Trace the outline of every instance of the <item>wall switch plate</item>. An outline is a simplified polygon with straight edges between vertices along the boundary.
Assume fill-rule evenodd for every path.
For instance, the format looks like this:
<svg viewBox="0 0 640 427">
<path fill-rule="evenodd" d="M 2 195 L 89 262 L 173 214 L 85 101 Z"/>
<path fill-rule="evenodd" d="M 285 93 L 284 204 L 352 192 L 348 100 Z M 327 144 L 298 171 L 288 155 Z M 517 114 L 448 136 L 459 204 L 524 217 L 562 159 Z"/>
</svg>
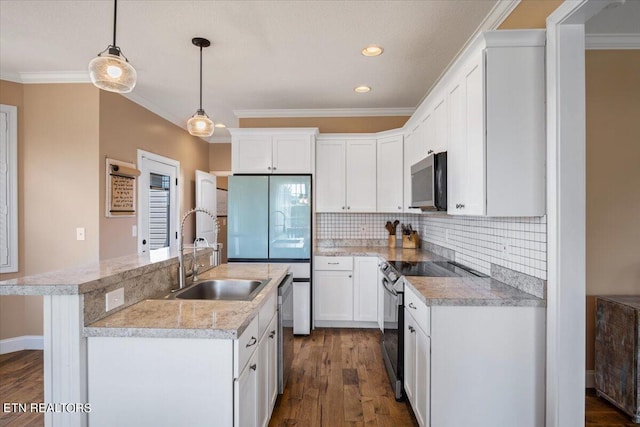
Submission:
<svg viewBox="0 0 640 427">
<path fill-rule="evenodd" d="M 124 304 L 124 288 L 119 288 L 115 290 L 107 293 L 106 294 L 106 310 L 107 312 L 116 308 Z"/>
<path fill-rule="evenodd" d="M 85 228 L 83 227 L 80 227 L 76 228 L 76 239 L 79 241 L 84 241 L 85 239 Z"/>
</svg>

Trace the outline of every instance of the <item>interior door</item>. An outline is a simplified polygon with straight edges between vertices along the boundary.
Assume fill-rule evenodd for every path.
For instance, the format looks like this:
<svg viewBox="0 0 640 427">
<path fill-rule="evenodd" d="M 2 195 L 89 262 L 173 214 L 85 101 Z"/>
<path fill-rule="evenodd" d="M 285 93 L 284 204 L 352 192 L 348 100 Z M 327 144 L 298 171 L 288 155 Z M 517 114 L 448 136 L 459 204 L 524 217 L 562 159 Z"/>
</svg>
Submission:
<svg viewBox="0 0 640 427">
<path fill-rule="evenodd" d="M 164 248 L 177 248 L 178 208 L 178 187 L 177 183 L 179 163 L 171 159 L 164 158 L 148 153 L 142 153 L 139 163 L 141 171 L 139 189 L 139 210 L 140 214 L 139 253 Z"/>
<path fill-rule="evenodd" d="M 207 209 L 215 215 L 217 208 L 217 199 L 216 176 L 202 171 L 195 170 L 196 184 L 196 207 Z M 204 237 L 210 245 L 217 243 L 218 237 L 218 233 L 214 222 L 209 215 L 197 211 L 196 216 L 196 238 Z"/>
</svg>

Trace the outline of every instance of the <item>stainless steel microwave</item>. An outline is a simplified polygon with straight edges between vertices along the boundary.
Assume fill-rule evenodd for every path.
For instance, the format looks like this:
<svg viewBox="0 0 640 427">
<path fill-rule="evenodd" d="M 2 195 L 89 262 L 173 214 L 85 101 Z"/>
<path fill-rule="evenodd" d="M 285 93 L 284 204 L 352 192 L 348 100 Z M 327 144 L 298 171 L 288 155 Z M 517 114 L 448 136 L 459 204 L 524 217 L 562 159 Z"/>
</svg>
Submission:
<svg viewBox="0 0 640 427">
<path fill-rule="evenodd" d="M 447 152 L 441 152 L 432 154 L 411 166 L 411 196 L 412 194 L 411 206 L 423 210 L 430 210 L 447 211 Z"/>
</svg>

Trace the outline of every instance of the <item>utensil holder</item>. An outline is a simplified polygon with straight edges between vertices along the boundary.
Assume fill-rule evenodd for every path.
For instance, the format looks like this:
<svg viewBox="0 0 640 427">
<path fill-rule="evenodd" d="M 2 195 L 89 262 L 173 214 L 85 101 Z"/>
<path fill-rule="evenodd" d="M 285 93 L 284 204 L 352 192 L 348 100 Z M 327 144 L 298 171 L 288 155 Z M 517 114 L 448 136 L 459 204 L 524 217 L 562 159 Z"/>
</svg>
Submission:
<svg viewBox="0 0 640 427">
<path fill-rule="evenodd" d="M 408 235 L 404 234 L 402 236 L 402 248 L 408 249 L 412 249 L 419 248 L 420 244 L 419 238 L 417 233 L 418 232 L 414 231 L 412 233 Z"/>
</svg>

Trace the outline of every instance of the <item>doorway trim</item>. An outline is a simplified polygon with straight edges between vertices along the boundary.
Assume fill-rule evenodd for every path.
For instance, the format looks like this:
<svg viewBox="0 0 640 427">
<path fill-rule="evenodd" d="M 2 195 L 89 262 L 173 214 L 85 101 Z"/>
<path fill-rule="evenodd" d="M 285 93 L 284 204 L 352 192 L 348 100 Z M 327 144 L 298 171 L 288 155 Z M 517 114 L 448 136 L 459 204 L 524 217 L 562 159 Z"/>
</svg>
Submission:
<svg viewBox="0 0 640 427">
<path fill-rule="evenodd" d="M 175 186 L 176 192 L 176 203 L 175 218 L 176 229 L 179 230 L 182 201 L 182 195 L 180 189 L 181 173 L 179 161 L 150 152 L 139 149 L 137 149 L 137 163 L 142 173 L 143 172 L 142 167 L 143 158 L 172 166 L 176 168 L 176 174 L 178 181 Z M 143 212 L 141 207 L 143 191 L 143 180 L 139 178 L 137 191 L 139 196 L 137 209 L 139 213 L 137 217 L 137 227 L 138 231 L 137 242 L 137 252 L 142 253 L 143 246 L 139 236 L 142 229 L 142 218 Z"/>
<path fill-rule="evenodd" d="M 547 74 L 547 229 L 548 241 L 547 323 L 546 416 L 546 427 L 583 426 L 585 413 L 584 393 L 585 387 L 585 338 L 586 258 L 586 162 L 585 23 L 610 3 L 597 0 L 568 0 L 547 18 L 547 47 L 546 52 Z"/>
</svg>

